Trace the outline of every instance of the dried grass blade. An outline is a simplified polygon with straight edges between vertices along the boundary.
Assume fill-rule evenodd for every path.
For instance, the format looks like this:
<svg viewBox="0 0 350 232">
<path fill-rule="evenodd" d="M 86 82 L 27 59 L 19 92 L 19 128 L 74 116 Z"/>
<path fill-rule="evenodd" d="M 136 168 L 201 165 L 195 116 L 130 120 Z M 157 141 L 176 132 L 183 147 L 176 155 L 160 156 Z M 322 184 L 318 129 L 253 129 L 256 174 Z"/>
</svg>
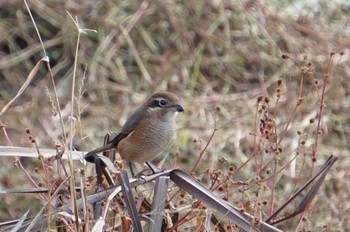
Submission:
<svg viewBox="0 0 350 232">
<path fill-rule="evenodd" d="M 169 177 L 165 176 L 160 176 L 156 181 L 155 185 L 153 202 L 152 207 L 151 221 L 150 223 L 149 232 L 157 232 L 161 231 L 162 222 L 163 218 L 163 214 L 165 206 L 166 199 L 166 195 L 168 187 Z"/>
<path fill-rule="evenodd" d="M 238 209 L 231 205 L 226 202 L 207 189 L 184 172 L 179 170 L 175 170 L 170 173 L 170 179 L 181 188 L 183 189 L 200 201 L 219 212 L 230 219 L 234 223 L 238 226 L 246 231 L 281 231 L 271 226 L 266 223 L 262 222 L 253 225 L 247 220 L 251 220 L 254 218 L 250 215 L 244 215 L 240 213 Z"/>
<path fill-rule="evenodd" d="M 37 214 L 32 221 L 30 221 L 29 225 L 26 225 L 18 230 L 19 231 L 34 231 L 42 229 L 45 225 L 47 226 L 48 219 L 44 220 L 41 219 L 49 217 L 47 216 L 41 216 L 47 208 L 48 205 L 51 204 L 51 201 L 48 201 L 41 209 Z M 57 196 L 57 195 L 61 190 L 67 181 L 69 181 L 70 176 L 69 178 L 68 176 L 65 180 L 63 180 L 61 184 L 55 191 L 52 195 L 51 198 L 52 199 Z"/>
<path fill-rule="evenodd" d="M 252 227 L 248 221 L 240 214 L 238 210 L 231 207 L 224 201 L 216 196 L 210 191 L 196 181 L 192 179 L 189 175 L 179 170 L 174 170 L 170 175 L 170 179 L 181 188 L 185 190 L 197 199 L 201 201 L 205 204 L 211 207 L 230 218 L 233 222 L 246 231 L 252 230 Z"/>
<path fill-rule="evenodd" d="M 10 106 L 23 94 L 28 87 L 31 82 L 35 76 L 39 69 L 41 64 L 44 62 L 48 62 L 48 57 L 45 56 L 36 64 L 29 74 L 26 80 L 21 87 L 14 98 L 11 99 L 2 109 L 0 113 L 0 117 L 3 116 Z"/>
<path fill-rule="evenodd" d="M 120 192 L 122 190 L 120 186 L 116 186 L 106 190 L 103 190 L 99 192 L 92 195 L 88 196 L 86 200 L 88 204 L 92 204 L 96 202 L 100 201 L 110 194 L 114 194 L 115 195 Z M 50 215 L 44 215 L 36 221 L 35 226 L 34 224 L 33 228 L 40 229 L 47 228 L 47 224 L 48 220 L 47 217 Z M 72 202 L 71 202 L 53 210 L 52 211 L 53 215 L 54 213 L 65 212 L 72 213 Z M 83 199 L 79 199 L 78 201 L 77 199 L 77 209 L 80 210 L 83 208 L 84 204 Z M 26 222 L 26 225 L 24 225 L 17 231 L 25 231 L 29 225 L 30 222 Z M 18 222 L 16 220 L 14 223 L 0 224 L 0 230 L 1 232 L 1 227 L 11 225 Z"/>
<path fill-rule="evenodd" d="M 14 227 L 12 228 L 10 232 L 17 232 L 22 225 L 28 214 L 30 209 L 28 209 L 25 214 L 21 217 Z"/>
<path fill-rule="evenodd" d="M 97 221 L 92 230 L 92 232 L 102 232 L 103 230 L 103 228 L 105 224 L 105 221 L 101 216 Z"/>
<path fill-rule="evenodd" d="M 142 232 L 142 229 L 139 216 L 138 211 L 135 204 L 133 195 L 131 189 L 131 185 L 130 185 L 127 172 L 124 170 L 120 172 L 119 176 L 123 194 L 124 195 L 124 199 L 129 212 L 129 214 L 132 220 L 134 230 L 138 232 Z"/>
<path fill-rule="evenodd" d="M 0 189 L 0 195 L 3 194 L 22 194 L 31 193 L 29 194 L 36 193 L 47 193 L 49 190 L 45 188 L 30 188 L 28 189 L 21 190 L 19 189 Z"/>
<path fill-rule="evenodd" d="M 38 150 L 35 148 L 22 147 L 4 146 L 0 146 L 0 157 L 26 157 L 37 158 L 39 154 L 38 155 Z M 49 158 L 58 155 L 58 154 L 57 150 L 53 149 L 40 149 L 40 155 L 41 155 L 45 158 Z M 70 151 L 73 160 L 81 160 L 82 158 L 82 152 L 72 151 Z M 67 152 L 65 152 L 60 158 L 64 159 L 68 159 L 69 158 Z"/>
<path fill-rule="evenodd" d="M 283 221 L 291 218 L 299 214 L 304 211 L 304 210 L 311 202 L 316 195 L 328 172 L 335 162 L 339 159 L 338 156 L 332 155 L 331 155 L 325 163 L 313 177 L 311 178 L 302 186 L 279 208 L 265 221 L 269 222 L 274 218 L 292 201 L 316 179 L 319 177 L 319 178 L 315 184 L 313 185 L 311 189 L 306 195 L 301 202 L 296 208 L 293 213 L 279 220 L 272 223 L 270 224 L 276 224 Z"/>
<path fill-rule="evenodd" d="M 115 174 L 119 174 L 120 172 L 121 171 L 117 170 L 111 160 L 107 157 L 103 156 L 99 156 L 99 157 L 101 160 L 111 172 Z"/>
</svg>

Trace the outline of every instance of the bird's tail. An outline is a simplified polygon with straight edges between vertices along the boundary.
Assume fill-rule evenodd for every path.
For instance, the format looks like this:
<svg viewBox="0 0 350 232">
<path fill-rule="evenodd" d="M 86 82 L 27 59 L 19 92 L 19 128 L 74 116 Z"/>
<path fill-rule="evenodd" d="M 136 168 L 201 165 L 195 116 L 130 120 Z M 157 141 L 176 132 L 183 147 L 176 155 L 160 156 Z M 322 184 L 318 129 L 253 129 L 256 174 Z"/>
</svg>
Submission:
<svg viewBox="0 0 350 232">
<path fill-rule="evenodd" d="M 95 149 L 85 154 L 84 159 L 89 162 L 94 163 L 94 161 L 97 156 L 97 154 L 102 152 L 116 148 L 120 140 L 127 136 L 126 135 L 122 133 L 119 133 L 117 136 L 112 139 L 112 140 L 102 147 Z"/>
<path fill-rule="evenodd" d="M 89 162 L 94 163 L 95 158 L 97 155 L 97 154 L 105 151 L 110 150 L 114 148 L 112 143 L 108 143 L 108 144 L 104 146 L 93 150 L 85 154 L 84 159 Z"/>
</svg>

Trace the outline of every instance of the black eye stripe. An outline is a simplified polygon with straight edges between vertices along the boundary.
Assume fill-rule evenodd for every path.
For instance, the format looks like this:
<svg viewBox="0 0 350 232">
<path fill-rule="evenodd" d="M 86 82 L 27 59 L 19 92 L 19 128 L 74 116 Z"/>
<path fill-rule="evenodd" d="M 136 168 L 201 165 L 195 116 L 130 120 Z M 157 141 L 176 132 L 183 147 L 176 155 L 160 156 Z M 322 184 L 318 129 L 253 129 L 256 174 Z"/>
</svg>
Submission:
<svg viewBox="0 0 350 232">
<path fill-rule="evenodd" d="M 160 100 L 156 99 L 158 100 L 152 100 L 148 106 L 152 108 L 159 107 L 157 108 L 162 108 L 166 107 L 167 103 L 167 101 L 163 99 L 158 99 Z"/>
</svg>

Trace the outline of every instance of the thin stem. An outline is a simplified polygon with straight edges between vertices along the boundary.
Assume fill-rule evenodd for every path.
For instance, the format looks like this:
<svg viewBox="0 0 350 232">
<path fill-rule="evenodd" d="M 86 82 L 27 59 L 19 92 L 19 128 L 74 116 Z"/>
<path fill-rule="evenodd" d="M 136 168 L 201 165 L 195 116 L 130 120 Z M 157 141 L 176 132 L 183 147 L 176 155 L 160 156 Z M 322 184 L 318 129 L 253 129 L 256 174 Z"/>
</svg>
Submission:
<svg viewBox="0 0 350 232">
<path fill-rule="evenodd" d="M 190 172 L 191 173 L 193 173 L 197 166 L 198 166 L 199 162 L 204 154 L 206 150 L 213 138 L 215 134 L 218 129 L 216 128 L 215 128 L 212 133 L 204 148 L 200 153 L 198 158 L 197 159 L 195 164 Z"/>
</svg>

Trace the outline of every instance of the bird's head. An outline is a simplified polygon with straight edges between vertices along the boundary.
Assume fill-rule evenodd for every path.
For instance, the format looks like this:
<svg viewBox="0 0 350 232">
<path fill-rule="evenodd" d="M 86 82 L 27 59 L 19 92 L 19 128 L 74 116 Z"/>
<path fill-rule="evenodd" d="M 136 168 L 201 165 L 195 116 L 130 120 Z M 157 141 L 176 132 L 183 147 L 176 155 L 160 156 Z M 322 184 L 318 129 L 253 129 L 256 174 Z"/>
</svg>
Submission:
<svg viewBox="0 0 350 232">
<path fill-rule="evenodd" d="M 174 94 L 170 92 L 165 91 L 161 91 L 154 94 L 149 98 L 147 102 L 148 112 L 153 114 L 154 113 L 160 116 L 165 117 L 170 117 L 174 118 L 177 116 L 178 112 L 184 112 L 184 110 L 182 106 L 178 97 Z"/>
</svg>

